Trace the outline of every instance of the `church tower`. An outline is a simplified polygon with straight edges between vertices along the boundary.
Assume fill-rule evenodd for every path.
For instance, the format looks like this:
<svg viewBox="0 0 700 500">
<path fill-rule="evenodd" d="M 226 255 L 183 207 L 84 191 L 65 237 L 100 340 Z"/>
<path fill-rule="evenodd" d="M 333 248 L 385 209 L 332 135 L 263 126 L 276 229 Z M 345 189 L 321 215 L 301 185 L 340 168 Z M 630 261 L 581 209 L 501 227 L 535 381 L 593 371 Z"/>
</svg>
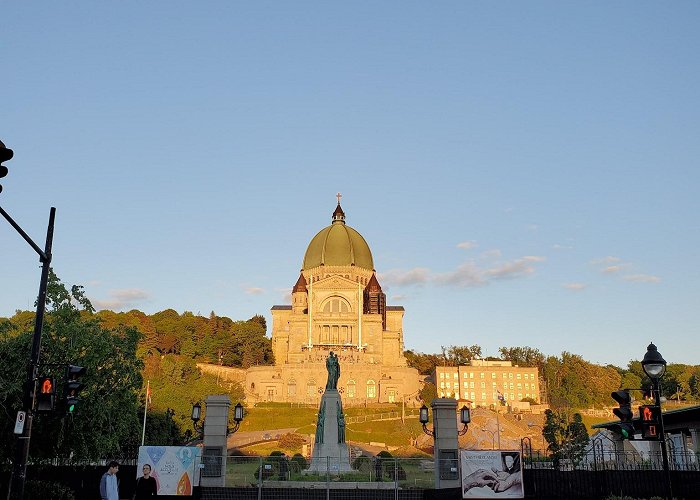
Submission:
<svg viewBox="0 0 700 500">
<path fill-rule="evenodd" d="M 346 224 L 346 217 L 339 200 L 331 216 L 331 224 L 320 230 L 311 240 L 303 257 L 300 275 L 292 289 L 292 304 L 272 306 L 272 346 L 275 359 L 275 367 L 263 366 L 250 368 L 246 375 L 246 394 L 249 399 L 263 401 L 283 401 L 315 403 L 322 393 L 326 375 L 325 361 L 331 351 L 337 353 L 342 370 L 339 389 L 344 391 L 343 400 L 348 403 L 391 402 L 416 396 L 420 388 L 418 371 L 408 367 L 403 351 L 403 306 L 386 306 L 386 297 L 376 277 L 373 258 L 369 245 L 359 232 Z"/>
</svg>

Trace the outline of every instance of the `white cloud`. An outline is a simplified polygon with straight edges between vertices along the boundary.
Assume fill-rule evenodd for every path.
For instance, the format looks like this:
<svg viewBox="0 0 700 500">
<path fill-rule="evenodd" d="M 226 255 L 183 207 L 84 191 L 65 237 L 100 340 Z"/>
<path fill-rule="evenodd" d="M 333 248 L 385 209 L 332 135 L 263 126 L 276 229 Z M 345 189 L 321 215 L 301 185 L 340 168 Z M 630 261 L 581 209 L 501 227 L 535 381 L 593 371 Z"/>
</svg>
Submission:
<svg viewBox="0 0 700 500">
<path fill-rule="evenodd" d="M 485 280 L 483 275 L 483 271 L 477 267 L 472 261 L 466 262 L 453 271 L 436 275 L 434 279 L 439 284 L 453 285 L 461 287 L 470 287 L 481 286 L 485 284 Z"/>
<path fill-rule="evenodd" d="M 659 283 L 661 280 L 661 278 L 657 276 L 644 274 L 636 274 L 632 275 L 626 275 L 622 278 L 627 281 L 637 282 L 654 283 Z"/>
<path fill-rule="evenodd" d="M 602 272 L 606 274 L 613 274 L 619 272 L 624 269 L 625 266 L 621 265 L 615 265 L 611 266 L 607 266 L 602 269 Z"/>
<path fill-rule="evenodd" d="M 619 258 L 612 256 L 606 256 L 606 257 L 595 259 L 591 261 L 591 264 L 596 265 L 608 264 L 620 262 L 623 260 Z"/>
<path fill-rule="evenodd" d="M 561 286 L 570 290 L 579 291 L 583 290 L 588 287 L 587 286 L 586 284 L 580 283 L 567 283 Z"/>
<path fill-rule="evenodd" d="M 467 250 L 472 249 L 477 247 L 477 243 L 474 241 L 465 241 L 457 244 L 457 248 L 459 248 Z"/>
<path fill-rule="evenodd" d="M 555 244 L 551 247 L 556 250 L 570 250 L 574 248 L 574 247 L 570 245 Z"/>
<path fill-rule="evenodd" d="M 426 268 L 416 268 L 405 271 L 403 270 L 391 270 L 378 275 L 380 282 L 390 285 L 405 286 L 409 285 L 424 284 L 430 279 L 430 270 Z"/>
<path fill-rule="evenodd" d="M 535 269 L 532 263 L 535 262 L 540 262 L 544 260 L 544 257 L 531 256 L 526 256 L 519 259 L 501 264 L 485 271 L 485 275 L 492 277 L 495 279 L 510 279 L 527 275 L 534 273 Z"/>
<path fill-rule="evenodd" d="M 245 289 L 245 293 L 247 294 L 254 295 L 259 295 L 264 293 L 264 289 L 259 287 L 249 287 Z"/>
<path fill-rule="evenodd" d="M 109 299 L 103 300 L 92 300 L 93 305 L 97 310 L 106 309 L 117 311 L 128 309 L 134 309 L 139 304 L 149 299 L 149 295 L 146 291 L 139 289 L 134 288 L 130 289 L 115 289 L 109 291 Z"/>
</svg>

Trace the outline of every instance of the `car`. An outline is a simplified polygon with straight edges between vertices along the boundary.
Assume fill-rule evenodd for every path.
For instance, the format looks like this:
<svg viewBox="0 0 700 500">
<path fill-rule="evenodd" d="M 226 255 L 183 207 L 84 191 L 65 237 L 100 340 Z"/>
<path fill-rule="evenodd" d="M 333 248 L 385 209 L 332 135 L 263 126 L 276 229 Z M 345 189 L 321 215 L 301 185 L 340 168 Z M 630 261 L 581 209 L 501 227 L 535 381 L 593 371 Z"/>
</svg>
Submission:
<svg viewBox="0 0 700 500">
<path fill-rule="evenodd" d="M 269 433 L 265 433 L 263 436 L 264 441 L 265 440 L 269 440 L 271 439 L 271 435 Z"/>
</svg>

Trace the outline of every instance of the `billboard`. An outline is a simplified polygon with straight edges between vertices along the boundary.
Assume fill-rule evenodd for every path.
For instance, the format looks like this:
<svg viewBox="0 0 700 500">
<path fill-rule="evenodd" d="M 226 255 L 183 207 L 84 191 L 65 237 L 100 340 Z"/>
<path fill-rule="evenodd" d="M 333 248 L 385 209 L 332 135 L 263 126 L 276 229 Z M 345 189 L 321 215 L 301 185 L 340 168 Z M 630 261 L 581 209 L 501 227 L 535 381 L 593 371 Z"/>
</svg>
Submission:
<svg viewBox="0 0 700 500">
<path fill-rule="evenodd" d="M 201 461 L 201 448 L 197 447 L 163 446 L 139 446 L 137 477 L 141 477 L 143 466 L 147 464 L 151 466 L 151 476 L 155 478 L 158 488 L 158 495 L 170 495 L 187 496 L 192 495 L 194 486 L 199 484 L 198 466 Z"/>
<path fill-rule="evenodd" d="M 461 480 L 462 498 L 524 498 L 523 482 L 520 451 L 514 450 L 461 450 L 460 456 L 461 466 Z"/>
</svg>

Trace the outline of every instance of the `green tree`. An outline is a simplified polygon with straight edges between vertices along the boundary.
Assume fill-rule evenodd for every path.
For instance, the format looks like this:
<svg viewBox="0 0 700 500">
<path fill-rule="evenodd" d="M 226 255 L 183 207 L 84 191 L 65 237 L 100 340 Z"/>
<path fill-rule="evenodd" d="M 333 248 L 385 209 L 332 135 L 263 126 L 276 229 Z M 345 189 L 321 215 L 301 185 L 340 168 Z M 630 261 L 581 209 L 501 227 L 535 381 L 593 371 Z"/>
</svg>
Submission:
<svg viewBox="0 0 700 500">
<path fill-rule="evenodd" d="M 63 457 L 76 460 L 120 456 L 138 443 L 137 392 L 141 386 L 141 363 L 136 356 L 136 349 L 141 335 L 136 329 L 124 327 L 105 329 L 93 313 L 94 309 L 80 286 L 73 286 L 69 291 L 51 270 L 47 288 L 47 306 L 42 337 L 41 374 L 56 376 L 60 395 L 65 367 L 68 363 L 86 367 L 87 372 L 83 379 L 86 388 L 80 393 L 81 400 L 73 414 L 67 415 L 60 403 L 56 412 L 37 415 L 33 426 L 30 455 L 35 460 Z M 6 417 L 0 420 L 1 448 L 4 458 L 14 442 L 11 425 L 20 406 L 21 390 L 25 370 L 16 367 L 27 367 L 32 335 L 22 317 L 18 317 L 12 328 L 6 329 L 0 338 L 0 354 L 4 362 L 0 366 L 0 397 Z"/>
<path fill-rule="evenodd" d="M 567 458 L 571 460 L 575 463 L 579 462 L 589 441 L 588 433 L 586 428 L 579 413 L 574 413 L 571 417 L 567 411 L 559 411 L 555 412 L 549 409 L 545 411 L 545 422 L 542 433 L 544 438 L 548 445 L 548 449 L 552 458 L 555 468 L 558 468 L 563 458 Z"/>
</svg>

